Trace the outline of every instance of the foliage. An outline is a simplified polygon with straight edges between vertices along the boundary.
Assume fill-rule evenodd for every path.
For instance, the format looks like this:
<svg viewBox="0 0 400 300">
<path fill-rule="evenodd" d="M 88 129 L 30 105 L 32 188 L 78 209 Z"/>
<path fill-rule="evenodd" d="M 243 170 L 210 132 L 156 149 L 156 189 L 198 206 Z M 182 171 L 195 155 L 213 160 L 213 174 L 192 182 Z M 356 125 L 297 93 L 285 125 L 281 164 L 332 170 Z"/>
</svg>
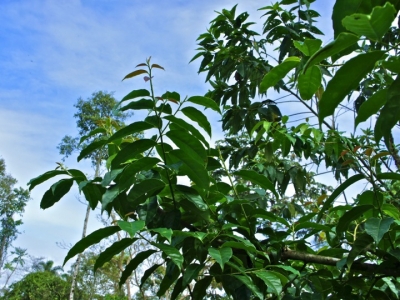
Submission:
<svg viewBox="0 0 400 300">
<path fill-rule="evenodd" d="M 19 233 L 17 227 L 22 224 L 22 220 L 17 218 L 22 215 L 27 202 L 30 196 L 28 190 L 14 187 L 17 182 L 17 180 L 10 175 L 6 173 L 6 167 L 4 159 L 0 159 L 0 222 L 1 226 L 0 231 L 0 269 L 2 268 L 5 262 L 8 250 L 12 243 L 16 238 Z"/>
<path fill-rule="evenodd" d="M 27 274 L 24 278 L 17 282 L 13 283 L 0 299 L 9 300 L 45 300 L 62 299 L 66 299 L 69 292 L 69 287 L 68 283 L 58 276 L 50 272 L 46 271 L 39 271 Z"/>
<path fill-rule="evenodd" d="M 221 286 L 228 295 L 236 299 L 397 299 L 400 286 L 398 269 L 400 242 L 398 232 L 400 227 L 398 172 L 391 169 L 393 164 L 400 168 L 400 160 L 392 132 L 399 121 L 399 28 L 391 26 L 400 8 L 399 1 L 336 0 L 332 16 L 335 39 L 325 46 L 316 36 L 323 33 L 314 25 L 319 13 L 311 8 L 313 1 L 284 0 L 264 8 L 266 19 L 262 36 L 249 29 L 248 13 L 236 14 L 236 6 L 229 10 L 224 9 L 211 23 L 210 29 L 198 38 L 200 47 L 194 59 L 202 58 L 199 72 L 206 72 L 211 89 L 206 96 L 181 97 L 177 92 L 167 92 L 160 96 L 154 93 L 152 71 L 164 68 L 148 59 L 123 79 L 144 75 L 150 89 L 133 90 L 116 105 L 115 111 L 148 110 L 150 114 L 142 121 L 135 122 L 107 137 L 101 143 L 94 141 L 81 151 L 87 156 L 104 146 L 108 149 L 108 172 L 101 178 L 89 181 L 79 170 L 53 170 L 30 180 L 30 189 L 55 176 L 66 175 L 47 191 L 40 204 L 50 207 L 67 193 L 73 183 L 77 183 L 93 208 L 100 204 L 103 212 L 116 212 L 122 219 L 115 224 L 95 231 L 71 248 L 64 262 L 119 231 L 130 235 L 118 240 L 103 251 L 94 264 L 95 271 L 132 245 L 145 241 L 153 247 L 139 253 L 127 263 L 120 279 L 120 286 L 145 261 L 158 253 L 162 258 L 143 273 L 141 285 L 154 273 L 165 268 L 157 293 L 160 298 L 173 286 L 170 298 L 206 299 L 208 288 Z M 341 111 L 346 99 L 353 105 L 355 128 L 365 121 L 377 119 L 373 128 L 360 128 L 361 133 L 345 134 L 338 130 Z M 290 116 L 284 115 L 279 107 L 287 95 L 307 109 L 306 116 L 291 127 Z M 214 147 L 210 145 L 211 125 L 203 109 L 213 110 L 222 120 L 225 138 Z M 339 184 L 334 190 L 316 179 L 319 168 L 332 173 Z M 349 200 L 345 190 L 358 182 L 367 187 Z M 154 134 L 151 138 L 129 140 L 123 137 L 142 131 Z M 276 46 L 277 58 L 273 65 L 269 63 L 271 46 Z M 259 101 L 255 98 L 267 94 L 271 99 Z M 318 118 L 318 125 L 308 122 L 313 118 Z"/>
</svg>

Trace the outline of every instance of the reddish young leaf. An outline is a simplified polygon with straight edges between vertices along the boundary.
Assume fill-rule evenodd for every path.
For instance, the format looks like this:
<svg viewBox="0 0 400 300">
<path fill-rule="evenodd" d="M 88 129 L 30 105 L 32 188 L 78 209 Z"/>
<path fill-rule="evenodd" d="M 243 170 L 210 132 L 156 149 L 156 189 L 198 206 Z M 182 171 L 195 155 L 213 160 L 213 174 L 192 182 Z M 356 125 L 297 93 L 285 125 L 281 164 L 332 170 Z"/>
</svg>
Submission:
<svg viewBox="0 0 400 300">
<path fill-rule="evenodd" d="M 137 70 L 130 73 L 123 78 L 123 80 L 128 79 L 126 78 L 131 78 L 141 74 L 147 74 L 149 73 L 145 70 L 139 69 L 141 70 Z"/>
</svg>

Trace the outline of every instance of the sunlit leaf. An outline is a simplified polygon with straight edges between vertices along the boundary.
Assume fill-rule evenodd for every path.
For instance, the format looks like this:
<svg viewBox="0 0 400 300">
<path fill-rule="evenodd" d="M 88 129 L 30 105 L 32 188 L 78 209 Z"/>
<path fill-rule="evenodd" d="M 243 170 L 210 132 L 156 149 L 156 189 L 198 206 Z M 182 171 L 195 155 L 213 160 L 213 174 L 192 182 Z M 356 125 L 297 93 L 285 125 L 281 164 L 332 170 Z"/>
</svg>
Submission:
<svg viewBox="0 0 400 300">
<path fill-rule="evenodd" d="M 321 85 L 322 75 L 320 70 L 317 66 L 313 66 L 313 67 L 306 69 L 308 70 L 304 73 L 299 75 L 298 82 L 298 86 L 300 94 L 301 97 L 305 100 L 310 100 L 315 93 L 316 93 L 318 89 Z"/>
<path fill-rule="evenodd" d="M 279 278 L 275 276 L 275 274 L 266 270 L 261 270 L 259 271 L 255 271 L 254 274 L 259 278 L 263 280 L 265 284 L 272 293 L 279 296 L 281 294 L 282 290 L 282 284 Z"/>
<path fill-rule="evenodd" d="M 188 97 L 187 101 L 209 108 L 221 114 L 220 108 L 218 106 L 216 102 L 212 99 L 207 97 L 199 96 L 193 96 L 189 98 Z"/>
<path fill-rule="evenodd" d="M 120 220 L 117 223 L 120 228 L 128 233 L 132 239 L 136 233 L 137 232 L 143 229 L 145 225 L 145 221 L 140 220 L 131 222 Z"/>
</svg>

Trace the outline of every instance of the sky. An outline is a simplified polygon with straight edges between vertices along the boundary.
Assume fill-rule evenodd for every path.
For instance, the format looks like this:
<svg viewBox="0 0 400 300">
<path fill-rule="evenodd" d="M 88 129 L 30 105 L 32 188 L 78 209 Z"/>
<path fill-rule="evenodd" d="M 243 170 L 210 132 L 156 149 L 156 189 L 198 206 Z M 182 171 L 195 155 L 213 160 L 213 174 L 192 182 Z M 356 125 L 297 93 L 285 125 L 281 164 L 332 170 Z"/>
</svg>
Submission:
<svg viewBox="0 0 400 300">
<path fill-rule="evenodd" d="M 135 66 L 151 56 L 152 62 L 162 65 L 166 71 L 156 72 L 154 79 L 157 93 L 161 94 L 167 90 L 180 92 L 181 96 L 204 95 L 208 88 L 203 74 L 197 74 L 200 60 L 189 64 L 190 59 L 196 54 L 196 38 L 205 32 L 210 21 L 224 8 L 229 9 L 238 4 L 237 12 L 249 11 L 251 20 L 257 23 L 253 30 L 261 29 L 263 21 L 259 8 L 268 4 L 272 1 L 192 0 L 149 1 L 123 0 L 116 1 L 96 0 L 41 1 L 37 0 L 0 0 L 0 120 L 0 157 L 5 160 L 8 172 L 18 180 L 18 185 L 25 188 L 29 180 L 56 167 L 56 163 L 61 161 L 57 146 L 65 135 L 77 136 L 74 105 L 79 97 L 86 99 L 94 92 L 99 90 L 113 92 L 118 101 L 133 89 L 148 88 L 142 79 L 122 80 L 124 76 L 134 70 Z M 23 218 L 21 234 L 13 245 L 27 249 L 30 255 L 53 260 L 57 265 L 61 265 L 68 250 L 58 247 L 57 242 L 66 245 L 74 244 L 80 239 L 85 211 L 85 205 L 78 201 L 79 194 L 77 189 L 73 190 L 58 203 L 45 211 L 39 208 L 41 197 L 51 184 L 44 183 L 33 190 Z M 332 37 L 330 16 L 334 0 L 317 0 L 313 7 L 323 14 L 319 25 L 327 35 L 323 38 L 327 43 Z M 65 161 L 66 167 L 83 169 L 89 176 L 94 173 L 88 162 L 76 164 L 76 156 Z M 95 216 L 101 212 L 97 210 L 90 215 L 88 233 L 102 227 Z M 220 132 L 220 123 L 215 119 L 212 123 L 215 132 Z"/>
</svg>

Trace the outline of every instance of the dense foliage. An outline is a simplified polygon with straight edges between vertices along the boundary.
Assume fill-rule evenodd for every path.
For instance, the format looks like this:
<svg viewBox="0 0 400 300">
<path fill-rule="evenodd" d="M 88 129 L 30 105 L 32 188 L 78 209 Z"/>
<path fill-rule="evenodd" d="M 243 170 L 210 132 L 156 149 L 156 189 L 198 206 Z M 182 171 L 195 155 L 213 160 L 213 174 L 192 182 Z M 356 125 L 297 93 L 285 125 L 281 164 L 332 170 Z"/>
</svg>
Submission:
<svg viewBox="0 0 400 300">
<path fill-rule="evenodd" d="M 115 108 L 116 112 L 146 110 L 150 113 L 145 119 L 105 134 L 94 128 L 90 137 L 100 133 L 101 137 L 85 146 L 77 160 L 101 149 L 108 150 L 107 174 L 90 180 L 78 169 L 66 169 L 50 171 L 30 181 L 30 189 L 55 176 L 65 175 L 42 196 L 41 208 L 48 208 L 61 199 L 75 182 L 93 209 L 99 205 L 106 214 L 117 213 L 120 218 L 114 225 L 99 229 L 81 240 L 69 252 L 66 261 L 109 236 L 123 232 L 127 236 L 119 239 L 101 253 L 94 264 L 95 271 L 132 245 L 144 241 L 150 245 L 126 263 L 120 279 L 120 286 L 146 259 L 161 253 L 161 261 L 155 263 L 142 274 L 142 286 L 151 274 L 165 268 L 157 293 L 160 298 L 173 286 L 170 298 L 205 299 L 210 287 L 222 286 L 225 293 L 235 299 L 397 299 L 400 273 L 397 267 L 400 261 L 398 174 L 392 167 L 400 167 L 400 162 L 394 136 L 400 116 L 400 91 L 399 26 L 392 26 L 400 8 L 400 1 L 368 0 L 337 0 L 332 13 L 334 40 L 325 46 L 316 36 L 323 34 L 314 24 L 320 13 L 312 9 L 313 1 L 283 0 L 263 8 L 265 21 L 262 35 L 252 31 L 247 12 L 236 15 L 236 7 L 221 12 L 211 23 L 209 30 L 200 36 L 198 53 L 193 59 L 202 59 L 199 72 L 206 72 L 211 88 L 206 96 L 181 97 L 176 91 L 155 95 L 153 73 L 164 68 L 148 59 L 123 79 L 143 75 L 150 88 L 134 90 L 122 99 Z M 296 123 L 278 107 L 285 97 L 307 109 L 304 118 Z M 211 110 L 221 118 L 225 139 L 211 146 L 211 125 L 204 109 Z M 354 134 L 339 131 L 342 109 L 354 115 Z M 334 189 L 319 181 L 316 172 L 321 169 L 331 172 Z M 347 196 L 345 189 L 360 181 L 367 186 L 356 195 Z M 133 141 L 130 136 L 143 131 L 145 138 Z M 271 99 L 256 101 L 267 94 Z M 363 122 L 368 120 L 375 128 Z M 316 117 L 317 124 L 310 123 Z"/>
</svg>

